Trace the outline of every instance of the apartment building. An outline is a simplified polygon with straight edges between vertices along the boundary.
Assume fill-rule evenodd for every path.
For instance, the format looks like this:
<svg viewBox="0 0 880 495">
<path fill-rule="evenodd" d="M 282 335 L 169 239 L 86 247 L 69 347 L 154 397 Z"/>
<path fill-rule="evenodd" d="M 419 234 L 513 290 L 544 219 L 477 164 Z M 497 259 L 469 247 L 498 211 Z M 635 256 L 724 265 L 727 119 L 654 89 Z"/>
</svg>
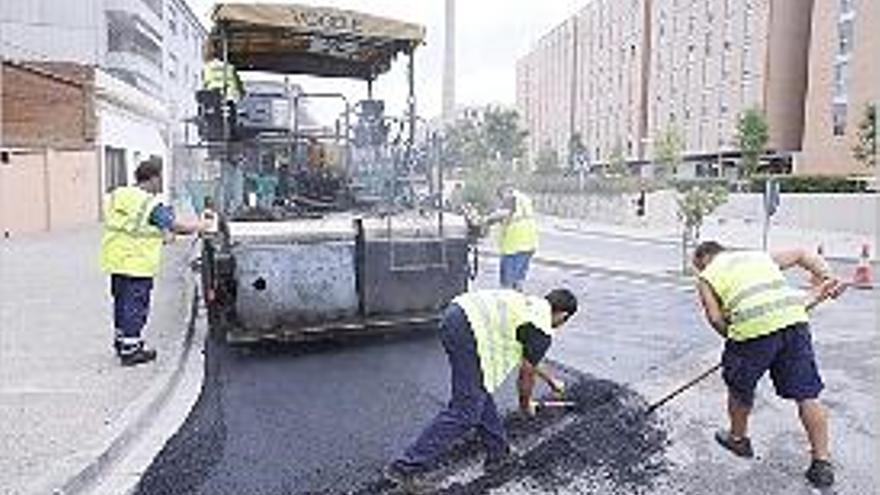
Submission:
<svg viewBox="0 0 880 495">
<path fill-rule="evenodd" d="M 549 148 L 555 150 L 559 157 L 566 157 L 569 139 L 572 133 L 577 131 L 572 113 L 576 104 L 576 91 L 577 85 L 575 68 L 576 62 L 576 19 L 569 18 L 538 40 L 533 51 L 518 61 L 516 69 L 517 85 L 517 108 L 529 133 L 527 147 L 529 157 L 536 157 L 542 148 Z"/>
<path fill-rule="evenodd" d="M 682 139 L 684 155 L 692 162 L 710 164 L 720 156 L 736 154 L 736 122 L 745 109 L 756 108 L 765 113 L 770 131 L 769 147 L 782 161 L 791 160 L 792 154 L 800 150 L 803 131 L 803 99 L 805 94 L 812 0 L 652 0 L 652 26 L 648 116 L 649 145 L 668 132 L 674 132 Z"/>
<path fill-rule="evenodd" d="M 197 112 L 193 91 L 201 84 L 202 50 L 207 32 L 183 0 L 79 0 L 75 2 L 52 0 L 4 0 L 0 5 L 0 59 L 26 64 L 74 64 L 94 70 L 92 87 L 96 125 L 95 140 L 102 191 L 133 181 L 133 172 L 138 162 L 149 157 L 161 159 L 166 166 L 166 177 L 171 177 L 173 147 L 184 142 L 194 131 L 183 123 Z M 13 145 L 0 134 L 0 147 Z M 14 144 L 19 147 L 26 143 L 26 139 Z M 0 91 L 12 91 L 4 84 Z"/>
<path fill-rule="evenodd" d="M 575 15 L 566 20 L 538 41 L 532 51 L 517 62 L 517 106 L 530 132 L 528 147 L 530 156 L 535 157 L 541 148 L 550 147 L 561 157 L 568 157 L 571 136 L 578 134 L 590 162 L 606 162 L 611 154 L 618 153 L 631 160 L 641 159 L 646 124 L 645 111 L 647 66 L 648 2 L 641 0 L 595 0 L 588 3 Z"/>
<path fill-rule="evenodd" d="M 880 2 L 873 0 L 817 0 L 813 18 L 808 91 L 806 101 L 805 135 L 803 154 L 797 165 L 797 172 L 809 174 L 868 174 L 872 172 L 854 158 L 852 150 L 856 144 L 858 126 L 864 115 L 864 109 L 869 103 L 880 104 Z"/>
<path fill-rule="evenodd" d="M 686 163 L 683 174 L 715 175 L 737 164 L 737 121 L 743 112 L 753 107 L 765 113 L 770 132 L 768 162 L 778 169 L 808 173 L 823 172 L 843 173 L 864 172 L 851 156 L 856 130 L 867 102 L 878 100 L 878 2 L 867 0 L 588 0 L 583 8 L 536 42 L 532 50 L 517 62 L 517 105 L 530 132 L 529 153 L 534 158 L 541 147 L 550 146 L 565 157 L 570 136 L 579 133 L 593 163 L 606 163 L 616 151 L 633 164 L 648 164 L 656 154 L 656 144 L 669 133 L 677 134 Z"/>
</svg>

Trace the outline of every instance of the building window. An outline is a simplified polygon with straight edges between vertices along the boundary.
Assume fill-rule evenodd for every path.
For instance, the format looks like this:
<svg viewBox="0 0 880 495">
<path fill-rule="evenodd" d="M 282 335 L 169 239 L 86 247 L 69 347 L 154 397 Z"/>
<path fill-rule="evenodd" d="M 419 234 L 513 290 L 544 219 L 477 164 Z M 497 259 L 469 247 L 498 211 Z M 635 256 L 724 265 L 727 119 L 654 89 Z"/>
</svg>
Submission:
<svg viewBox="0 0 880 495">
<path fill-rule="evenodd" d="M 189 34 L 188 28 L 186 23 L 182 21 L 181 26 L 181 34 L 184 39 L 188 38 Z"/>
<path fill-rule="evenodd" d="M 837 61 L 834 66 L 833 91 L 833 95 L 835 99 L 847 99 L 848 66 L 848 61 Z"/>
<path fill-rule="evenodd" d="M 176 35 L 177 31 L 177 12 L 173 7 L 169 6 L 168 26 L 171 33 Z"/>
<path fill-rule="evenodd" d="M 844 136 L 846 129 L 847 107 L 846 103 L 834 103 L 832 106 L 832 116 L 833 136 Z"/>
<path fill-rule="evenodd" d="M 854 11 L 854 0 L 840 0 L 840 14 L 843 15 L 848 14 Z"/>
<path fill-rule="evenodd" d="M 168 66 L 168 74 L 170 79 L 175 80 L 177 79 L 178 69 L 178 61 L 177 57 L 173 54 L 169 53 L 168 58 L 169 61 Z"/>
<path fill-rule="evenodd" d="M 838 25 L 838 53 L 841 55 L 848 55 L 852 50 L 852 46 L 854 38 L 854 23 L 853 19 L 848 19 L 841 21 Z"/>
<path fill-rule="evenodd" d="M 125 149 L 106 146 L 105 149 L 105 192 L 109 192 L 118 187 L 126 186 L 128 183 L 127 179 L 128 175 L 127 173 L 126 154 Z"/>
<path fill-rule="evenodd" d="M 162 12 L 162 0 L 142 0 L 143 3 L 161 19 L 163 17 Z"/>
</svg>

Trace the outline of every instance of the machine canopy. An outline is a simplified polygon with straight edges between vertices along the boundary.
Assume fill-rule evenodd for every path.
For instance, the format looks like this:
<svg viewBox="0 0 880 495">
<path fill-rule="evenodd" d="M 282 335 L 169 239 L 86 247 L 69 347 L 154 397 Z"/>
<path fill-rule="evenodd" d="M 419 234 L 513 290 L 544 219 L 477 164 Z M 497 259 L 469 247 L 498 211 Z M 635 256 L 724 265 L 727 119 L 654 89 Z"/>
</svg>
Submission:
<svg viewBox="0 0 880 495">
<path fill-rule="evenodd" d="M 389 70 L 392 62 L 399 53 L 407 53 L 423 42 L 425 37 L 424 26 L 352 11 L 334 8 L 272 3 L 221 3 L 214 6 L 212 17 L 214 24 L 206 51 L 207 59 L 223 59 L 223 39 L 227 41 L 228 61 L 240 71 L 259 71 L 287 74 L 303 74 L 324 77 L 340 77 L 370 80 Z"/>
</svg>

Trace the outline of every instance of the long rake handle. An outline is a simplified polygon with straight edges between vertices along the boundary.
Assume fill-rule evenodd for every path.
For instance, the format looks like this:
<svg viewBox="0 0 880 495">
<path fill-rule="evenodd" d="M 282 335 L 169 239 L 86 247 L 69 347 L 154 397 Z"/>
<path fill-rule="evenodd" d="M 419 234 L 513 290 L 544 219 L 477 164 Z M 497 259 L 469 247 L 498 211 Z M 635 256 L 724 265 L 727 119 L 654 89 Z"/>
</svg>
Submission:
<svg viewBox="0 0 880 495">
<path fill-rule="evenodd" d="M 716 372 L 721 368 L 722 364 L 718 363 L 702 373 L 698 376 L 664 396 L 660 399 L 649 406 L 645 414 L 650 414 L 660 407 L 679 395 L 702 381 Z"/>
<path fill-rule="evenodd" d="M 713 366 L 696 377 L 663 397 L 650 405 L 646 411 L 646 414 L 650 414 L 677 396 L 691 388 L 716 372 L 722 367 L 722 363 L 719 363 Z M 806 310 L 809 312 L 822 302 L 825 300 L 821 298 L 817 298 L 806 305 Z M 844 284 L 844 286 L 848 286 L 850 284 Z"/>
</svg>

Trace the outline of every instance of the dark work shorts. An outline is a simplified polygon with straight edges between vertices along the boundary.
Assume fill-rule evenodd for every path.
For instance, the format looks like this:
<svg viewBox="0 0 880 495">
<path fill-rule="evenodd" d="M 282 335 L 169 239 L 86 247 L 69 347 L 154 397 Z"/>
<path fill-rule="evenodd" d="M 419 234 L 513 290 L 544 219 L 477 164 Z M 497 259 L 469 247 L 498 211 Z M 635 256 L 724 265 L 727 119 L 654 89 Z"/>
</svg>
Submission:
<svg viewBox="0 0 880 495">
<path fill-rule="evenodd" d="M 743 405 L 752 406 L 754 399 L 754 392 L 758 382 L 768 369 L 778 397 L 797 401 L 817 398 L 824 386 L 818 371 L 810 335 L 808 323 L 799 323 L 787 327 L 768 335 L 740 342 L 727 340 L 722 358 L 723 378 L 733 396 Z"/>
</svg>

